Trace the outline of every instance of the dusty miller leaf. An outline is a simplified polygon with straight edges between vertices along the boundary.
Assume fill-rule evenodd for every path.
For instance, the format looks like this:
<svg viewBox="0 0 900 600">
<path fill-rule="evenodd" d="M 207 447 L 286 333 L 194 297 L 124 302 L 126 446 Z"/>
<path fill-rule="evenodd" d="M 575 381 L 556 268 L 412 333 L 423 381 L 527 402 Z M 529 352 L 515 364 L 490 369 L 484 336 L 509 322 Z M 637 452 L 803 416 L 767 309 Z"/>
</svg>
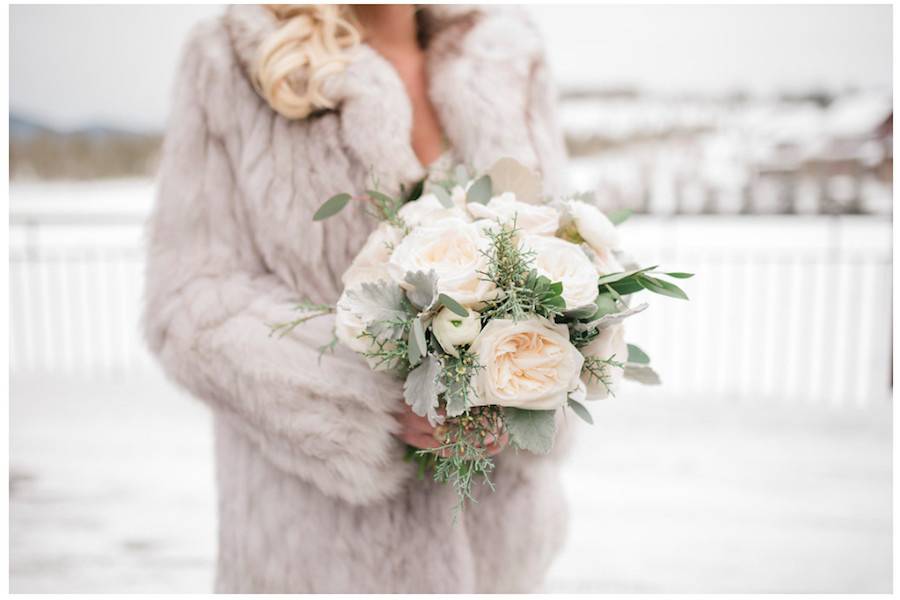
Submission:
<svg viewBox="0 0 900 600">
<path fill-rule="evenodd" d="M 373 335 L 380 338 L 397 338 L 402 335 L 403 323 L 410 318 L 409 305 L 402 289 L 393 282 L 379 281 L 372 283 L 366 282 L 357 287 L 347 290 L 347 307 L 350 312 L 366 320 L 368 331 Z"/>
<path fill-rule="evenodd" d="M 554 416 L 555 410 L 527 410 L 509 407 L 504 407 L 503 412 L 504 421 L 511 440 L 519 448 L 542 454 L 546 454 L 552 449 L 556 427 Z"/>
<path fill-rule="evenodd" d="M 404 278 L 405 282 L 413 286 L 413 288 L 406 291 L 406 295 L 413 305 L 423 311 L 428 310 L 432 307 L 437 298 L 438 293 L 437 288 L 438 280 L 436 272 L 432 269 L 427 272 L 421 271 L 407 272 Z"/>
<path fill-rule="evenodd" d="M 467 202 L 472 202 L 482 204 L 486 204 L 492 196 L 492 183 L 489 175 L 483 175 L 474 182 L 469 188 L 466 195 Z"/>
<path fill-rule="evenodd" d="M 605 314 L 599 318 L 588 322 L 578 322 L 571 326 L 576 331 L 588 331 L 595 328 L 602 329 L 616 323 L 620 322 L 626 318 L 632 316 L 641 312 L 648 307 L 648 303 L 643 303 L 632 308 L 629 308 L 616 312 Z"/>
<path fill-rule="evenodd" d="M 443 390 L 439 380 L 441 369 L 440 362 L 432 355 L 428 355 L 419 365 L 408 374 L 404 386 L 404 399 L 415 414 L 427 418 L 430 424 L 434 426 L 441 423 L 443 419 L 437 412 L 439 395 Z"/>
<path fill-rule="evenodd" d="M 626 365 L 624 371 L 624 378 L 631 380 L 647 385 L 658 385 L 662 383 L 659 376 L 650 366 Z"/>
</svg>

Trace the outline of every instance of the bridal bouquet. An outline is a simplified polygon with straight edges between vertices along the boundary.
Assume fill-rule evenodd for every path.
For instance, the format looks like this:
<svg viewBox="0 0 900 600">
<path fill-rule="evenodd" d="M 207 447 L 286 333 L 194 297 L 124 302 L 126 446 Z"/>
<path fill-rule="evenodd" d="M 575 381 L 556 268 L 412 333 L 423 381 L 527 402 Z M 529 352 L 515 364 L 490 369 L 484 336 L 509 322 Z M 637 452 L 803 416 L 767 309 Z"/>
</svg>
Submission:
<svg viewBox="0 0 900 600">
<path fill-rule="evenodd" d="M 335 339 L 364 357 L 372 369 L 389 371 L 405 379 L 404 399 L 414 413 L 425 418 L 435 427 L 436 449 L 409 449 L 408 458 L 418 463 L 421 475 L 430 470 L 437 481 L 454 485 L 462 504 L 471 497 L 472 483 L 482 478 L 488 485 L 494 464 L 486 449 L 506 435 L 513 448 L 539 453 L 549 453 L 554 441 L 557 412 L 568 409 L 587 422 L 593 422 L 585 403 L 613 395 L 622 377 L 649 384 L 660 383 L 645 352 L 625 341 L 622 321 L 648 307 L 631 299 L 642 290 L 686 300 L 685 292 L 664 277 L 680 279 L 692 274 L 637 267 L 623 252 L 617 225 L 629 215 L 623 211 L 604 215 L 585 195 L 561 199 L 544 199 L 539 176 L 512 159 L 501 159 L 486 173 L 473 178 L 463 166 L 425 180 L 403 199 L 370 189 L 363 198 L 381 221 L 343 276 L 345 288 L 335 307 L 302 303 L 298 319 L 271 327 L 282 334 L 314 316 L 335 312 Z M 313 218 L 320 221 L 337 213 L 353 198 L 341 193 L 324 203 Z"/>
</svg>

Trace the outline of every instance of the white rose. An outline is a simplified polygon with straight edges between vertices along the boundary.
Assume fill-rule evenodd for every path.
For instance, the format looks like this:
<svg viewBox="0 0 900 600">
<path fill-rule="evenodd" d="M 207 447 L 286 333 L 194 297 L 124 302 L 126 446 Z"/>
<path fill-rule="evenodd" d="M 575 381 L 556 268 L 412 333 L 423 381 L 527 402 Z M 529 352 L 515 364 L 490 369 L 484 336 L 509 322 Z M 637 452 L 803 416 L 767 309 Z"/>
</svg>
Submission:
<svg viewBox="0 0 900 600">
<path fill-rule="evenodd" d="M 402 232 L 397 228 L 382 222 L 369 236 L 361 249 L 352 262 L 349 268 L 342 277 L 342 282 L 346 288 L 351 286 L 351 280 L 361 281 L 360 277 L 366 277 L 367 269 L 374 268 L 385 268 L 394 246 L 399 243 L 402 238 Z M 367 279 L 374 282 L 379 278 Z M 380 278 L 389 280 L 389 276 Z"/>
<path fill-rule="evenodd" d="M 574 309 L 590 304 L 596 300 L 598 293 L 598 274 L 597 270 L 585 253 L 576 245 L 561 239 L 552 237 L 530 235 L 524 237 L 521 243 L 523 247 L 534 251 L 534 268 L 541 274 L 556 282 L 561 282 L 563 286 L 562 295 L 568 309 Z"/>
<path fill-rule="evenodd" d="M 591 343 L 581 349 L 582 353 L 585 357 L 592 357 L 602 360 L 613 360 L 620 363 L 625 363 L 628 355 L 627 345 L 624 340 L 624 328 L 622 324 L 615 324 L 601 330 Z M 609 364 L 597 365 L 601 372 L 592 373 L 586 369 L 582 374 L 582 380 L 586 387 L 586 400 L 597 400 L 607 398 L 611 389 L 613 393 L 625 374 L 623 369 Z"/>
<path fill-rule="evenodd" d="M 393 280 L 405 288 L 409 287 L 404 278 L 408 272 L 435 270 L 438 278 L 438 292 L 446 294 L 464 306 L 473 306 L 494 296 L 497 292 L 493 283 L 484 280 L 480 272 L 488 271 L 488 260 L 484 253 L 489 249 L 490 240 L 483 235 L 478 225 L 451 218 L 442 220 L 430 225 L 414 228 L 397 246 L 389 259 L 388 268 Z"/>
<path fill-rule="evenodd" d="M 435 223 L 437 221 L 448 218 L 455 218 L 470 221 L 469 216 L 462 205 L 456 204 L 454 198 L 454 206 L 447 209 L 433 193 L 423 195 L 415 201 L 408 202 L 399 209 L 398 214 L 407 225 L 411 228 Z"/>
<path fill-rule="evenodd" d="M 472 203 L 467 205 L 469 212 L 477 219 L 485 219 L 506 224 L 511 224 L 515 222 L 516 228 L 524 234 L 554 235 L 559 227 L 559 214 L 551 206 L 528 204 L 517 200 L 514 194 L 510 192 L 505 192 L 500 195 L 492 198 L 485 204 Z"/>
<path fill-rule="evenodd" d="M 580 375 L 584 358 L 570 342 L 568 328 L 539 317 L 517 321 L 498 319 L 490 321 L 470 346 L 482 367 L 474 377 L 477 399 L 473 405 L 499 405 L 535 410 L 555 409 L 566 404 L 569 392 L 576 391 L 580 388 Z"/>
<path fill-rule="evenodd" d="M 461 317 L 444 307 L 434 318 L 431 325 L 433 333 L 444 350 L 455 357 L 459 355 L 455 347 L 469 344 L 477 337 L 481 330 L 480 314 L 469 309 L 467 317 Z"/>
<path fill-rule="evenodd" d="M 594 249 L 599 252 L 604 250 L 608 251 L 620 248 L 620 236 L 617 227 L 597 207 L 579 200 L 571 200 L 566 204 L 573 219 L 579 235 Z"/>
</svg>

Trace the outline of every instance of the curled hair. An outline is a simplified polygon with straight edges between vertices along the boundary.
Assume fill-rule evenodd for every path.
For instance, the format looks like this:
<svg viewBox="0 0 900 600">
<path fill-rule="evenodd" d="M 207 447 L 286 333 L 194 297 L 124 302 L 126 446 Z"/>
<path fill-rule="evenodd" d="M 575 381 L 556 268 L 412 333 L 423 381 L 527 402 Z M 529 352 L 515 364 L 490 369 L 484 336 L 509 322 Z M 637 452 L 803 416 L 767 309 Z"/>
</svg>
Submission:
<svg viewBox="0 0 900 600">
<path fill-rule="evenodd" d="M 277 112 L 288 118 L 297 119 L 305 117 L 316 110 L 334 108 L 334 101 L 323 94 L 322 85 L 326 78 L 343 70 L 349 62 L 349 51 L 361 43 L 360 27 L 349 5 L 322 4 L 318 5 L 266 5 L 279 22 L 277 29 L 262 42 L 258 50 L 252 81 L 259 92 Z"/>
</svg>

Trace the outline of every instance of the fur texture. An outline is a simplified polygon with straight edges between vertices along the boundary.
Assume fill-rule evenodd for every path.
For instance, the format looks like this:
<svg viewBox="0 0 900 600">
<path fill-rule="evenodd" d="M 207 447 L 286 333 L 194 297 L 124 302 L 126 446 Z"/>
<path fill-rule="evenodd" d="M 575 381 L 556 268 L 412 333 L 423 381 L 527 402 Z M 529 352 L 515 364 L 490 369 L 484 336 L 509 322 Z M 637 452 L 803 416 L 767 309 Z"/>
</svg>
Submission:
<svg viewBox="0 0 900 600">
<path fill-rule="evenodd" d="M 145 307 L 145 337 L 168 375 L 211 407 L 215 416 L 220 531 L 217 591 L 226 592 L 511 592 L 537 589 L 566 532 L 566 511 L 558 480 L 558 459 L 568 444 L 565 430 L 551 457 L 506 452 L 497 459 L 496 492 L 479 488 L 480 502 L 452 525 L 453 490 L 413 478 L 413 466 L 403 461 L 394 413 L 402 406 L 401 381 L 371 372 L 361 359 L 343 348 L 320 359 L 318 347 L 331 338 L 331 320 L 315 319 L 279 341 L 268 337 L 267 323 L 290 319 L 295 298 L 334 302 L 341 291 L 340 276 L 375 224 L 358 206 L 320 224 L 310 218 L 321 201 L 338 192 L 363 190 L 375 175 L 380 186 L 392 191 L 421 179 L 425 171 L 410 146 L 411 110 L 403 85 L 393 68 L 368 46 L 362 46 L 346 73 L 329 81 L 329 92 L 340 101 L 337 109 L 294 122 L 278 116 L 254 90 L 246 72 L 258 44 L 275 27 L 272 17 L 260 6 L 242 5 L 196 27 L 184 51 L 159 174 L 157 203 L 150 222 Z M 448 6 L 427 8 L 429 91 L 457 158 L 481 170 L 505 155 L 544 170 L 549 193 L 558 191 L 564 155 L 537 30 L 519 11 L 499 8 L 487 10 Z"/>
</svg>

